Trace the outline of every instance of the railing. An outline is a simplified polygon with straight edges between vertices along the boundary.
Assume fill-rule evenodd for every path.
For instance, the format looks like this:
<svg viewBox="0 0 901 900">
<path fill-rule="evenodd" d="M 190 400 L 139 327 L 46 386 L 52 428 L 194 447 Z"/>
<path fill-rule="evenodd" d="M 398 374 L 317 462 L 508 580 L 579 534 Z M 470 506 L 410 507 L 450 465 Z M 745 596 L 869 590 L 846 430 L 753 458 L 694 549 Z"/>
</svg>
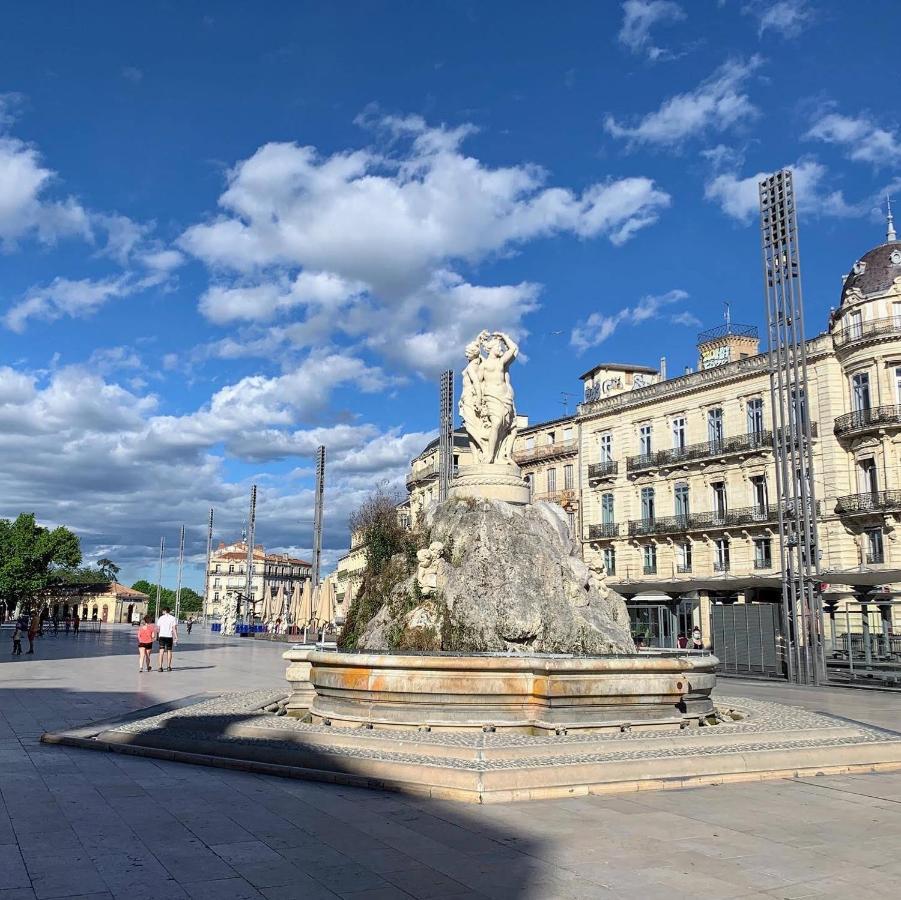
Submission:
<svg viewBox="0 0 901 900">
<path fill-rule="evenodd" d="M 779 508 L 777 504 L 765 505 L 719 511 L 692 513 L 668 517 L 657 517 L 628 520 L 628 535 L 633 536 L 682 533 L 713 528 L 725 528 L 734 526 L 771 523 L 778 521 L 779 515 Z M 794 518 L 791 502 L 786 502 L 783 507 L 785 517 L 789 519 Z M 897 492 L 901 505 L 901 491 Z"/>
<path fill-rule="evenodd" d="M 855 514 L 875 512 L 886 510 L 895 510 L 901 507 L 901 490 L 886 490 L 848 495 L 837 498 L 835 512 L 840 515 L 845 514 Z"/>
<path fill-rule="evenodd" d="M 848 346 L 858 342 L 885 335 L 901 334 L 901 317 L 896 316 L 871 320 L 848 326 L 834 333 L 833 338 L 836 347 Z"/>
<path fill-rule="evenodd" d="M 676 569 L 677 574 L 687 574 L 692 572 L 692 564 L 677 564 Z"/>
<path fill-rule="evenodd" d="M 882 564 L 885 562 L 885 556 L 884 552 L 880 552 L 876 553 L 872 552 L 867 552 L 865 557 L 867 565 Z"/>
<path fill-rule="evenodd" d="M 754 570 L 760 570 L 771 569 L 773 566 L 772 559 L 754 559 Z"/>
<path fill-rule="evenodd" d="M 703 343 L 730 335 L 749 338 L 758 338 L 758 330 L 756 326 L 735 324 L 730 323 L 717 326 L 702 332 L 698 334 L 697 343 Z"/>
<path fill-rule="evenodd" d="M 772 449 L 773 440 L 771 431 L 761 431 L 686 446 L 631 456 L 626 459 L 626 471 L 635 471 L 695 460 L 712 458 L 728 454 L 761 449 Z"/>
<path fill-rule="evenodd" d="M 598 524 L 592 524 L 588 526 L 588 533 L 589 539 L 594 539 L 611 538 L 616 537 L 619 533 L 619 523 L 602 523 Z"/>
<path fill-rule="evenodd" d="M 643 575 L 657 575 L 657 568 L 656 563 L 652 565 L 643 565 Z"/>
<path fill-rule="evenodd" d="M 840 435 L 886 425 L 901 425 L 901 406 L 895 405 L 889 405 L 857 410 L 835 418 L 834 431 L 836 435 Z"/>
<path fill-rule="evenodd" d="M 417 468 L 411 469 L 406 476 L 406 484 L 408 488 L 413 485 L 427 481 L 438 476 L 440 471 L 439 462 L 436 458 L 431 464 Z"/>
<path fill-rule="evenodd" d="M 589 480 L 598 479 L 615 475 L 618 473 L 618 461 L 614 460 L 609 460 L 588 465 L 588 476 Z"/>
<path fill-rule="evenodd" d="M 517 450 L 513 453 L 514 460 L 519 464 L 537 461 L 562 455 L 573 452 L 577 449 L 577 442 L 573 439 L 543 445 L 529 449 Z"/>
<path fill-rule="evenodd" d="M 713 564 L 713 568 L 714 572 L 725 572 L 729 571 L 730 567 L 730 562 L 727 560 L 715 560 Z"/>
</svg>

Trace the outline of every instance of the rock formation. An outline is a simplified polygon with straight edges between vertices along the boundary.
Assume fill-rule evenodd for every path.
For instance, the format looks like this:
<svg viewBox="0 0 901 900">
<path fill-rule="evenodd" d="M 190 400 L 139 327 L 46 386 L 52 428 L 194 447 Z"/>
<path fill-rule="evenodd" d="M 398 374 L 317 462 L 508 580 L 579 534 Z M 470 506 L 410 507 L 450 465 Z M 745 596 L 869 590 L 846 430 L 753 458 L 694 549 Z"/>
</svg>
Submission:
<svg viewBox="0 0 901 900">
<path fill-rule="evenodd" d="M 544 501 L 523 507 L 495 500 L 454 498 L 430 508 L 426 517 L 429 558 L 421 574 L 429 578 L 421 586 L 417 571 L 395 588 L 389 601 L 364 629 L 358 649 L 381 651 L 407 649 L 479 652 L 531 652 L 593 654 L 634 652 L 625 600 L 607 587 L 603 573 L 590 570 L 578 555 L 562 508 Z"/>
</svg>

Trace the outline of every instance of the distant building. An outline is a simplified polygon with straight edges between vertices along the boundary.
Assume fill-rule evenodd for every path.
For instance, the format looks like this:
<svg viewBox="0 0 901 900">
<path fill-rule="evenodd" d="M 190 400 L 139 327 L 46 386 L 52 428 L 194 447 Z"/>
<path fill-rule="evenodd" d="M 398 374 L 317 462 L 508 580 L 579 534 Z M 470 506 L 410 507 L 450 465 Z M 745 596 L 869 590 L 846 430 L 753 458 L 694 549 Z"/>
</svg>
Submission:
<svg viewBox="0 0 901 900">
<path fill-rule="evenodd" d="M 81 619 L 113 623 L 130 623 L 135 615 L 142 617 L 147 614 L 149 601 L 148 595 L 116 582 L 102 582 L 91 584 L 62 585 L 52 589 L 45 602 L 51 617 L 61 619 L 71 618 L 77 612 Z"/>
<path fill-rule="evenodd" d="M 244 593 L 246 589 L 247 563 L 247 541 L 238 541 L 228 544 L 221 542 L 211 554 L 207 593 L 204 606 L 204 614 L 216 620 L 221 616 L 225 602 L 231 596 Z M 302 590 L 304 580 L 311 578 L 312 563 L 286 554 L 267 554 L 263 546 L 258 544 L 254 546 L 251 600 L 258 602 L 263 599 L 265 588 L 268 583 L 274 598 L 280 586 L 284 588 L 285 594 L 290 597 L 295 585 L 299 583 Z"/>
</svg>

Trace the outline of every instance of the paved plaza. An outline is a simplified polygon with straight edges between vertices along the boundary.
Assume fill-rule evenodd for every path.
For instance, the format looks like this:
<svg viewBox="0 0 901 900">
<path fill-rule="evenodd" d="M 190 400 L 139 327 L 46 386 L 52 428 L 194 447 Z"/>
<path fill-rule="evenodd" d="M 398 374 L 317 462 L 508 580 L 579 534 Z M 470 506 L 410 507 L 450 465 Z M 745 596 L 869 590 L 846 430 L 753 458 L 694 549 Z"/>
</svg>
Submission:
<svg viewBox="0 0 901 900">
<path fill-rule="evenodd" d="M 282 646 L 196 633 L 179 644 L 175 672 L 138 674 L 133 632 L 123 625 L 98 634 L 39 638 L 35 657 L 0 657 L 0 900 L 73 897 L 174 898 L 452 898 L 698 897 L 713 898 L 898 897 L 901 893 L 901 773 L 774 781 L 661 792 L 481 807 L 39 744 L 40 733 L 115 715 L 203 691 L 268 689 L 283 683 Z M 840 689 L 814 690 L 731 680 L 723 685 L 729 694 L 781 701 L 901 731 L 901 694 Z"/>
</svg>

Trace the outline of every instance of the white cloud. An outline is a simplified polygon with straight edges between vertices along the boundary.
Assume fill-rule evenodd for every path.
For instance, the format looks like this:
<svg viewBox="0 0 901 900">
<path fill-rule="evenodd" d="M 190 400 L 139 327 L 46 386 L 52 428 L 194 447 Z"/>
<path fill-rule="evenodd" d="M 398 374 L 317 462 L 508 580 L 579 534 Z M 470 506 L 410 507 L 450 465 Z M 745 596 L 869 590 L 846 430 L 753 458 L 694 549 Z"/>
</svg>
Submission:
<svg viewBox="0 0 901 900">
<path fill-rule="evenodd" d="M 123 276 L 100 280 L 55 278 L 48 286 L 33 289 L 19 302 L 11 307 L 2 320 L 7 328 L 21 334 L 31 318 L 51 322 L 64 316 L 83 317 L 91 315 L 111 298 L 126 296 L 136 288 Z"/>
<path fill-rule="evenodd" d="M 617 39 L 633 53 L 642 53 L 647 55 L 650 60 L 657 60 L 666 57 L 668 51 L 655 45 L 651 41 L 650 31 L 657 24 L 684 20 L 685 14 L 681 6 L 670 0 L 627 0 L 622 5 L 624 19 Z"/>
<path fill-rule="evenodd" d="M 722 132 L 734 126 L 748 122 L 757 116 L 758 111 L 744 91 L 745 85 L 751 76 L 762 64 L 762 59 L 755 55 L 747 61 L 731 60 L 720 67 L 695 89 L 669 98 L 655 111 L 646 115 L 633 125 L 620 124 L 611 114 L 605 117 L 605 129 L 614 137 L 627 140 L 632 145 L 646 144 L 675 147 L 691 137 L 710 132 Z"/>
<path fill-rule="evenodd" d="M 659 318 L 664 310 L 674 304 L 686 299 L 689 295 L 681 289 L 675 289 L 661 295 L 648 295 L 640 299 L 638 303 L 631 307 L 626 307 L 613 314 L 593 313 L 583 322 L 579 323 L 571 332 L 570 342 L 579 354 L 606 341 L 622 324 L 638 325 L 648 320 Z M 671 317 L 671 321 L 684 325 L 694 324 L 688 313 L 682 312 Z"/>
<path fill-rule="evenodd" d="M 842 190 L 829 190 L 826 186 L 828 171 L 824 165 L 810 158 L 802 158 L 791 166 L 793 174 L 793 182 L 799 210 L 808 214 L 839 217 L 861 215 L 861 208 L 846 202 Z M 759 182 L 772 172 L 761 172 L 742 178 L 736 172 L 728 171 L 713 175 L 705 184 L 705 198 L 719 205 L 725 214 L 745 225 L 759 216 Z"/>
<path fill-rule="evenodd" d="M 494 168 L 463 152 L 462 143 L 475 129 L 467 125 L 456 128 L 430 127 L 419 117 L 360 118 L 387 138 L 387 150 L 350 150 L 323 157 L 314 148 L 288 144 L 266 144 L 230 171 L 218 219 L 186 229 L 180 241 L 182 248 L 204 260 L 216 272 L 216 281 L 200 300 L 201 313 L 216 323 L 252 322 L 247 333 L 223 339 L 201 352 L 228 357 L 270 352 L 280 346 L 309 347 L 343 333 L 407 367 L 430 374 L 453 357 L 454 349 L 488 324 L 522 332 L 522 318 L 536 307 L 537 285 L 473 285 L 461 271 L 495 255 L 513 252 L 523 243 L 559 233 L 586 239 L 604 237 L 618 246 L 655 221 L 671 200 L 651 179 L 637 176 L 599 181 L 579 192 L 563 187 L 547 187 L 547 173 L 530 163 Z M 275 320 L 263 333 L 258 325 Z"/>
<path fill-rule="evenodd" d="M 774 31 L 786 38 L 795 37 L 813 22 L 814 16 L 811 8 L 806 0 L 778 0 L 774 2 L 767 0 L 757 0 L 744 7 L 742 11 L 755 17 L 758 23 L 758 36 L 762 37 L 766 31 Z"/>
<path fill-rule="evenodd" d="M 819 118 L 804 137 L 842 146 L 849 158 L 856 161 L 869 163 L 878 168 L 895 166 L 901 163 L 901 138 L 896 130 L 889 130 L 877 124 L 869 114 L 865 112 L 857 116 L 847 116 L 836 113 L 828 113 Z"/>
<path fill-rule="evenodd" d="M 144 74 L 142 70 L 133 66 L 127 66 L 122 68 L 121 73 L 122 77 L 129 81 L 136 84 L 142 82 Z"/>
</svg>

